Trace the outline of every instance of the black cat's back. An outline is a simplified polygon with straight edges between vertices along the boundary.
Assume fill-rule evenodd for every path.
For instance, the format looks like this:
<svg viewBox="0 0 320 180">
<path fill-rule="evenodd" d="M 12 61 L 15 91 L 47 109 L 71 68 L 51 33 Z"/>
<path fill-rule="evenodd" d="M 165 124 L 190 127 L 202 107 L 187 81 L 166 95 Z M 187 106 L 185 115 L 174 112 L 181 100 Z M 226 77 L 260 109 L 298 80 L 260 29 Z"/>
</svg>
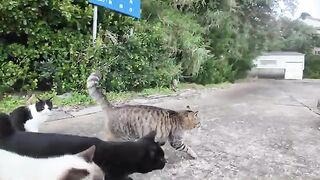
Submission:
<svg viewBox="0 0 320 180">
<path fill-rule="evenodd" d="M 15 109 L 10 113 L 11 123 L 15 130 L 25 131 L 25 126 L 24 126 L 26 122 L 27 121 L 33 118 L 30 109 L 27 107 L 29 106 L 21 106 Z"/>
<path fill-rule="evenodd" d="M 5 138 L 9 136 L 14 133 L 15 133 L 15 131 L 12 126 L 10 120 L 11 122 L 10 116 L 4 113 L 0 113 L 0 138 Z"/>
<path fill-rule="evenodd" d="M 0 143 L 0 149 L 4 149 L 6 150 L 15 152 L 22 155 L 27 155 L 27 156 L 44 158 L 50 156 L 57 156 L 63 154 L 69 153 L 74 154 L 78 152 L 76 151 L 81 151 L 93 145 L 99 146 L 102 141 L 98 139 L 93 137 L 87 137 L 67 135 L 62 134 L 46 133 L 34 133 L 19 131 L 15 131 L 14 135 L 10 135 L 2 139 Z M 36 151 L 37 148 L 40 151 Z"/>
</svg>

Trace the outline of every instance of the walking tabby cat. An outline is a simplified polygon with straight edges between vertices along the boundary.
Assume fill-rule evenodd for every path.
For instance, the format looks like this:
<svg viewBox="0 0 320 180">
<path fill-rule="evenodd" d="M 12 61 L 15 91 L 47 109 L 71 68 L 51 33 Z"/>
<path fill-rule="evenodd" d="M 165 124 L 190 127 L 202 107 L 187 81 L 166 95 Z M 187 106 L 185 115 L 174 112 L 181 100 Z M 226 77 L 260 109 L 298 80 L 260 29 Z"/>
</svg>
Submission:
<svg viewBox="0 0 320 180">
<path fill-rule="evenodd" d="M 170 145 L 177 150 L 187 153 L 193 158 L 197 158 L 196 153 L 187 145 L 183 141 L 183 133 L 187 130 L 200 127 L 200 119 L 198 116 L 198 111 L 191 111 L 190 109 L 178 111 L 145 105 L 133 105 L 113 106 L 103 94 L 100 88 L 98 88 L 98 84 L 101 77 L 100 72 L 90 74 L 87 80 L 87 87 L 90 95 L 102 108 L 106 116 L 105 118 L 106 140 L 135 140 L 147 134 L 151 131 L 156 131 L 156 139 L 162 146 L 169 140 Z"/>
</svg>

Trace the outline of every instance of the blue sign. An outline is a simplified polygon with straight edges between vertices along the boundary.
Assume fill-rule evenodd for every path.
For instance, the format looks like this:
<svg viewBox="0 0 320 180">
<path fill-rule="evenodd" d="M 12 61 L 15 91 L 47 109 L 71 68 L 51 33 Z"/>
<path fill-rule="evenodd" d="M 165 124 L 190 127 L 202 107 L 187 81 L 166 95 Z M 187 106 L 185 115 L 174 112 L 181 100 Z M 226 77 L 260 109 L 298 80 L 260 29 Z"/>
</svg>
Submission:
<svg viewBox="0 0 320 180">
<path fill-rule="evenodd" d="M 109 9 L 134 17 L 140 19 L 140 4 L 141 4 L 140 0 L 89 0 L 89 4 L 90 3 L 97 5 L 102 6 Z"/>
</svg>

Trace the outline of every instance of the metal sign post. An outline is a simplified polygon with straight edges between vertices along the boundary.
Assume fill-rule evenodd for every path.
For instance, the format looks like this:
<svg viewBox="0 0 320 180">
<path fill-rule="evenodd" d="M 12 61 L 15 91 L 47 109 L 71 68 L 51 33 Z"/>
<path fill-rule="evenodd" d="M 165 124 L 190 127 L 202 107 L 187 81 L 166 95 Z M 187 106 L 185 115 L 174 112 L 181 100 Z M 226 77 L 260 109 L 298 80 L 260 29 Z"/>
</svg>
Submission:
<svg viewBox="0 0 320 180">
<path fill-rule="evenodd" d="M 97 25 L 98 7 L 96 6 L 102 6 L 108 9 L 114 10 L 115 11 L 135 18 L 140 19 L 141 9 L 140 10 L 141 2 L 140 0 L 89 0 L 89 4 L 90 3 L 94 5 L 93 24 L 93 43 L 94 45 L 96 40 L 97 34 Z"/>
<path fill-rule="evenodd" d="M 93 43 L 94 45 L 96 40 L 97 34 L 97 22 L 98 12 L 98 8 L 95 4 L 94 6 L 93 15 Z"/>
</svg>

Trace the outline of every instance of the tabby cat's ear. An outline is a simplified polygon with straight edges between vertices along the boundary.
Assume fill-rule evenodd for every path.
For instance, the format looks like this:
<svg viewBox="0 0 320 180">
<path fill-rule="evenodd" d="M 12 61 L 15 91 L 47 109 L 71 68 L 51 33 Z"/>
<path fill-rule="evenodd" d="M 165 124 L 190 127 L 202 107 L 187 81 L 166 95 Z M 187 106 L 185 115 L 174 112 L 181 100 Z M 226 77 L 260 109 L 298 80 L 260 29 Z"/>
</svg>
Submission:
<svg viewBox="0 0 320 180">
<path fill-rule="evenodd" d="M 91 163 L 93 160 L 94 155 L 96 147 L 95 146 L 94 144 L 93 146 L 92 146 L 89 148 L 77 154 L 79 156 L 85 160 L 86 162 Z"/>
<path fill-rule="evenodd" d="M 26 105 L 31 105 L 33 101 L 34 97 L 35 99 L 35 94 L 32 94 L 28 99 L 26 103 Z"/>
</svg>

